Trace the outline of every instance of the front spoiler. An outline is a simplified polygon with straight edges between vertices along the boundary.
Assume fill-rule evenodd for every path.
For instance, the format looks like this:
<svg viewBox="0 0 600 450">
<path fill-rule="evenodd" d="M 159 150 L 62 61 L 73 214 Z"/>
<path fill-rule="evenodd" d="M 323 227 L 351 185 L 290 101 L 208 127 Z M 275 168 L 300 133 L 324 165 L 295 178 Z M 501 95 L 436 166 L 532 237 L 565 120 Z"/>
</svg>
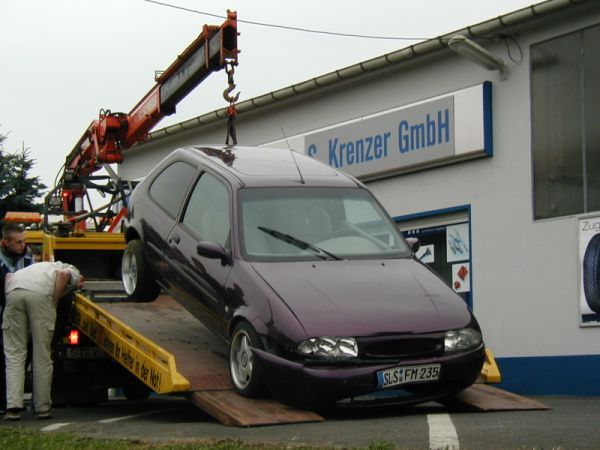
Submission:
<svg viewBox="0 0 600 450">
<path fill-rule="evenodd" d="M 483 366 L 485 349 L 482 344 L 480 347 L 469 352 L 448 356 L 417 360 L 404 360 L 394 364 L 371 364 L 315 366 L 291 360 L 254 348 L 253 352 L 263 371 L 268 388 L 277 400 L 287 403 L 303 405 L 312 405 L 320 403 L 330 403 L 334 401 L 375 393 L 385 393 L 394 389 L 378 390 L 376 375 L 378 371 L 398 366 L 441 363 L 441 373 L 439 381 L 402 385 L 398 387 L 403 391 L 403 395 L 396 403 L 417 403 L 451 395 L 465 389 L 475 382 Z"/>
</svg>

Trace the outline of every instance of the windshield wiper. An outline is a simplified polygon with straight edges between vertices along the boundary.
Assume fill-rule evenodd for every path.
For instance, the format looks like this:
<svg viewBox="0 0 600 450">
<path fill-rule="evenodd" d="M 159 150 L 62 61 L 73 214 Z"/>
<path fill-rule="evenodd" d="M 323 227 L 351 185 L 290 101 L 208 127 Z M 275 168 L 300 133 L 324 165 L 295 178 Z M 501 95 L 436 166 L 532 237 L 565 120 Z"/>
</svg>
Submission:
<svg viewBox="0 0 600 450">
<path fill-rule="evenodd" d="M 292 236 L 273 229 L 261 226 L 256 227 L 262 231 L 274 237 L 299 248 L 303 250 L 307 249 L 312 250 L 315 255 L 326 259 L 328 259 L 321 254 L 327 255 L 330 258 L 336 260 L 341 260 L 342 258 L 319 247 L 304 241 Z"/>
</svg>

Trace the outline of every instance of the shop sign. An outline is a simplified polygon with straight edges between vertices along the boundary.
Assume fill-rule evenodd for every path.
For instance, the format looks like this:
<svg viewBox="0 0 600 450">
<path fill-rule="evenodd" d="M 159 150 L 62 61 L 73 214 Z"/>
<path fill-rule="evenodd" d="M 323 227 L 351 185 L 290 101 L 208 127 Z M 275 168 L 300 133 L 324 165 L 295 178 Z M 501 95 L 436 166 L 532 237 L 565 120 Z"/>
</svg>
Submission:
<svg viewBox="0 0 600 450">
<path fill-rule="evenodd" d="M 394 174 L 413 171 L 433 166 L 481 156 L 491 156 L 491 83 L 486 83 L 426 101 L 340 124 L 305 136 L 305 148 L 306 154 L 331 166 L 363 179 L 373 179 Z"/>
</svg>

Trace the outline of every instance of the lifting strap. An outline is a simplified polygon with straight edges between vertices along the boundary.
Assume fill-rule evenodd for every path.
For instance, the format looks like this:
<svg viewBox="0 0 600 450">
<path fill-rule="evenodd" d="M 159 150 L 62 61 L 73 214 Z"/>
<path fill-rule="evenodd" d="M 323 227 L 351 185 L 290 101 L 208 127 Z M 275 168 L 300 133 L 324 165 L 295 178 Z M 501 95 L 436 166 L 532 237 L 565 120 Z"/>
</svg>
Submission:
<svg viewBox="0 0 600 450">
<path fill-rule="evenodd" d="M 226 145 L 230 145 L 230 137 L 232 142 L 232 145 L 237 145 L 236 124 L 236 119 L 237 113 L 235 103 L 239 98 L 240 93 L 238 92 L 234 97 L 230 94 L 236 87 L 233 76 L 234 76 L 234 62 L 229 62 L 225 67 L 228 77 L 228 88 L 223 93 L 223 97 L 229 104 L 227 111 L 228 120 L 227 125 Z"/>
<path fill-rule="evenodd" d="M 228 119 L 227 128 L 226 145 L 231 145 L 229 144 L 230 136 L 232 141 L 232 145 L 237 145 L 237 140 L 235 123 L 236 119 L 237 112 L 233 104 L 228 107 L 227 111 Z"/>
</svg>

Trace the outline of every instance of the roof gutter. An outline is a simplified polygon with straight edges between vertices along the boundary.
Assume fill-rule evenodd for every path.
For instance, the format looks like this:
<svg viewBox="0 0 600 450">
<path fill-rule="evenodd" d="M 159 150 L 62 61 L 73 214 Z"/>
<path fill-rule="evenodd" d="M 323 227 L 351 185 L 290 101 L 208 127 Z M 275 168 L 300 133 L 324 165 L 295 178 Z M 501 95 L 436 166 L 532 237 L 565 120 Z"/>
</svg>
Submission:
<svg viewBox="0 0 600 450">
<path fill-rule="evenodd" d="M 238 103 L 236 107 L 238 114 L 240 114 L 271 105 L 283 100 L 302 95 L 340 83 L 367 73 L 371 73 L 408 62 L 420 57 L 439 51 L 447 49 L 447 44 L 450 38 L 458 34 L 473 38 L 483 37 L 529 21 L 535 18 L 545 17 L 563 10 L 576 4 L 580 4 L 593 0 L 548 0 L 462 29 L 451 32 L 357 64 L 302 82 Z M 227 108 L 223 108 L 174 125 L 160 129 L 150 134 L 147 142 L 161 139 L 227 119 Z"/>
</svg>

